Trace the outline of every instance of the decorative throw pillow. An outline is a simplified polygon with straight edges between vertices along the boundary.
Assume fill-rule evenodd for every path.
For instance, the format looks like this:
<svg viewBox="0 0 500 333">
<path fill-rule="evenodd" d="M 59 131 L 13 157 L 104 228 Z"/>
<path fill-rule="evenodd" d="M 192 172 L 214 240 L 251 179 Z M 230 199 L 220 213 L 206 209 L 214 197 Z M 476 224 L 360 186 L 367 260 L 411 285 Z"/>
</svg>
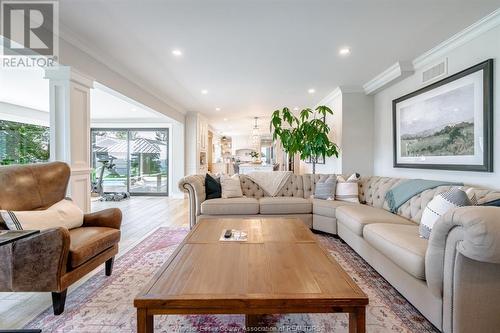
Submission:
<svg viewBox="0 0 500 333">
<path fill-rule="evenodd" d="M 356 203 L 359 203 L 359 193 L 358 186 L 359 174 L 354 173 L 346 180 L 341 176 L 337 176 L 337 182 L 336 186 L 335 199 L 339 201 L 344 201 Z"/>
<path fill-rule="evenodd" d="M 471 202 L 471 205 L 475 206 L 476 204 L 477 206 L 478 202 L 474 188 L 471 187 L 466 190 L 465 191 L 468 197 Z"/>
<path fill-rule="evenodd" d="M 231 177 L 227 176 L 222 176 L 221 179 L 222 198 L 233 198 L 242 197 L 243 195 L 241 187 L 239 175 L 236 174 Z"/>
<path fill-rule="evenodd" d="M 422 216 L 419 228 L 420 237 L 427 239 L 429 239 L 432 229 L 438 219 L 446 213 L 451 210 L 458 207 L 469 206 L 472 204 L 466 193 L 458 188 L 455 187 L 434 197 L 428 204 L 423 213 Z"/>
<path fill-rule="evenodd" d="M 360 174 L 358 173 L 354 173 L 345 181 L 350 182 L 355 182 L 359 181 L 360 177 Z"/>
<path fill-rule="evenodd" d="M 66 227 L 68 230 L 82 226 L 84 215 L 81 209 L 70 199 L 63 199 L 45 210 L 25 211 L 10 211 L 0 210 L 0 222 L 6 225 L 9 230 L 43 230 L 58 227 Z"/>
<path fill-rule="evenodd" d="M 335 196 L 336 187 L 337 181 L 335 177 L 336 176 L 329 176 L 326 180 L 322 181 L 316 183 L 315 188 L 314 198 L 326 200 L 334 200 Z"/>
<path fill-rule="evenodd" d="M 205 182 L 206 200 L 210 199 L 221 198 L 222 192 L 220 181 L 220 178 L 215 178 L 211 176 L 211 175 L 207 173 L 206 175 Z"/>
</svg>

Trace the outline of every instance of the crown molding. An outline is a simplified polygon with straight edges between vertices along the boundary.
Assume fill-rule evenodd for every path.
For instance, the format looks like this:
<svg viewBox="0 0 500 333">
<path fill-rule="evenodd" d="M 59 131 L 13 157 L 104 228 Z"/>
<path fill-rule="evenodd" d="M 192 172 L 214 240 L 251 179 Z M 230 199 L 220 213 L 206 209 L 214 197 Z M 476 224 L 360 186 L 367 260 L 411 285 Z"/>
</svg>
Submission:
<svg viewBox="0 0 500 333">
<path fill-rule="evenodd" d="M 363 87 L 359 86 L 339 86 L 336 88 L 330 93 L 322 99 L 316 104 L 316 106 L 323 105 L 325 105 L 344 94 L 357 93 L 365 93 Z"/>
<path fill-rule="evenodd" d="M 359 93 L 364 93 L 364 88 L 361 86 L 340 86 L 337 88 L 339 88 L 342 94 Z"/>
<path fill-rule="evenodd" d="M 93 88 L 94 84 L 94 80 L 93 78 L 82 73 L 68 66 L 63 66 L 59 65 L 59 66 L 45 68 L 45 76 L 44 78 L 52 80 L 63 81 L 70 81 L 84 86 L 88 88 Z"/>
<path fill-rule="evenodd" d="M 411 75 L 416 71 L 430 64 L 439 60 L 454 49 L 470 41 L 484 33 L 500 25 L 500 8 L 478 21 L 421 55 L 410 62 L 404 61 L 399 61 L 363 85 L 365 93 L 369 95 L 374 94 L 387 87 Z"/>
<path fill-rule="evenodd" d="M 438 45 L 420 56 L 414 59 L 412 63 L 415 70 L 417 70 L 441 58 L 452 50 L 474 39 L 488 31 L 500 25 L 500 8 L 499 8 L 487 16 L 476 22 Z"/>
<path fill-rule="evenodd" d="M 398 61 L 390 67 L 363 85 L 364 92 L 368 95 L 374 94 L 387 87 L 413 74 L 414 70 L 412 63 L 402 61 Z"/>
<path fill-rule="evenodd" d="M 322 99 L 315 105 L 317 106 L 321 105 L 325 105 L 327 104 L 331 101 L 342 95 L 342 92 L 339 86 L 330 93 Z"/>
</svg>

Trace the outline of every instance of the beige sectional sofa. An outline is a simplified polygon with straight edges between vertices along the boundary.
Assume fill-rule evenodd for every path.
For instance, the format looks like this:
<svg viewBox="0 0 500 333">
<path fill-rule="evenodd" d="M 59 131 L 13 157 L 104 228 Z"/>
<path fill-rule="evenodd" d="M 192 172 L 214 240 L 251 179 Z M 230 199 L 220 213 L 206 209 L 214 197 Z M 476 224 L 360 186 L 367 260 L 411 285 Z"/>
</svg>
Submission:
<svg viewBox="0 0 500 333">
<path fill-rule="evenodd" d="M 389 212 L 385 197 L 386 192 L 400 183 L 402 179 L 382 177 L 363 177 L 359 183 L 359 197 L 362 204 L 312 199 L 315 183 L 329 175 L 294 175 L 276 197 L 267 197 L 259 186 L 243 175 L 240 177 L 244 198 L 205 200 L 204 175 L 192 175 L 184 178 L 179 184 L 180 188 L 187 191 L 190 205 L 190 220 L 192 225 L 200 220 L 218 217 L 234 217 L 238 218 L 276 216 L 298 217 L 313 229 L 338 235 L 386 279 L 442 332 L 499 332 L 500 326 L 500 208 L 480 206 L 459 208 L 445 215 L 434 228 L 429 240 L 420 238 L 418 230 L 422 213 L 429 201 L 436 195 L 448 190 L 451 186 L 442 186 L 420 193 L 401 206 L 396 214 Z M 500 197 L 500 192 L 483 189 L 473 189 L 480 204 Z"/>
<path fill-rule="evenodd" d="M 186 191 L 189 195 L 189 201 L 190 213 L 189 215 L 191 227 L 200 220 L 205 219 L 224 217 L 260 217 L 285 215 L 289 217 L 293 216 L 299 218 L 311 228 L 313 223 L 312 214 L 312 210 L 313 204 L 309 198 L 313 194 L 312 189 L 313 188 L 312 177 L 304 177 L 300 175 L 292 175 L 280 192 L 274 197 L 270 197 L 265 195 L 262 189 L 245 175 L 240 175 L 240 180 L 243 194 L 245 197 L 241 198 L 217 199 L 205 200 L 206 195 L 204 183 L 205 175 L 194 175 L 183 178 L 179 183 L 179 189 Z"/>
</svg>

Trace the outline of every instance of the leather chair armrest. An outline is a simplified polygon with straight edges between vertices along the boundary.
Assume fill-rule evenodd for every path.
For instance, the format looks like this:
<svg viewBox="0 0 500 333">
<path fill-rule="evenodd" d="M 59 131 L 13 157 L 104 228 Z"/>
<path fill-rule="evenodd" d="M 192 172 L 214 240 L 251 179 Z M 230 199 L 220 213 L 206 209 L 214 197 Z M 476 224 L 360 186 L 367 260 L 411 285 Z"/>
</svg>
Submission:
<svg viewBox="0 0 500 333">
<path fill-rule="evenodd" d="M 41 231 L 41 233 L 25 239 L 22 239 L 14 243 L 6 250 L 7 254 L 7 258 L 2 258 L 3 264 L 10 264 L 10 284 L 12 291 L 61 291 L 61 278 L 66 272 L 67 262 L 69 253 L 70 239 L 69 231 L 65 228 L 59 227 Z"/>
<path fill-rule="evenodd" d="M 112 208 L 92 213 L 85 214 L 84 218 L 83 227 L 107 227 L 116 229 L 120 229 L 121 225 L 122 217 L 122 213 L 120 209 L 116 208 Z"/>
</svg>

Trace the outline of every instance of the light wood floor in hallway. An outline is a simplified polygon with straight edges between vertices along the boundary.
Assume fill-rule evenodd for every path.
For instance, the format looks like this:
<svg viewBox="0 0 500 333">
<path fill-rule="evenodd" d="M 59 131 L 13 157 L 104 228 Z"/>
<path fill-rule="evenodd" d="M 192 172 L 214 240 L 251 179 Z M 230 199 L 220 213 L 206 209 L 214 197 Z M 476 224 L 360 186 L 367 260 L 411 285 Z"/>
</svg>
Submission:
<svg viewBox="0 0 500 333">
<path fill-rule="evenodd" d="M 97 211 L 111 207 L 118 207 L 123 211 L 122 233 L 119 256 L 126 252 L 159 227 L 166 226 L 188 226 L 188 207 L 187 200 L 164 197 L 131 197 L 133 198 L 120 202 L 92 202 L 92 211 Z M 39 314 L 51 305 L 51 297 L 50 293 L 0 293 L 0 329 L 20 328 Z M 103 267 L 101 267 L 88 275 L 70 288 L 69 293 L 94 274 Z"/>
</svg>

